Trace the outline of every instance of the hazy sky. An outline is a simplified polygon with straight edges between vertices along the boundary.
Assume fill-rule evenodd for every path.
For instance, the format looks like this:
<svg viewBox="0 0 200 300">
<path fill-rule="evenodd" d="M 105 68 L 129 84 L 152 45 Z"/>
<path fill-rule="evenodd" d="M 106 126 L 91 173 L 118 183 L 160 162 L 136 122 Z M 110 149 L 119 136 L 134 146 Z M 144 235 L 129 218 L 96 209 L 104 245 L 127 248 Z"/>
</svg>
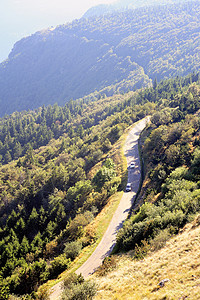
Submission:
<svg viewBox="0 0 200 300">
<path fill-rule="evenodd" d="M 103 3 L 109 3 L 116 2 L 113 0 L 0 0 L 0 62 L 5 59 L 6 59 L 15 42 L 23 37 L 31 34 L 41 29 L 65 23 L 81 17 L 85 13 L 87 9 L 95 5 Z"/>
</svg>

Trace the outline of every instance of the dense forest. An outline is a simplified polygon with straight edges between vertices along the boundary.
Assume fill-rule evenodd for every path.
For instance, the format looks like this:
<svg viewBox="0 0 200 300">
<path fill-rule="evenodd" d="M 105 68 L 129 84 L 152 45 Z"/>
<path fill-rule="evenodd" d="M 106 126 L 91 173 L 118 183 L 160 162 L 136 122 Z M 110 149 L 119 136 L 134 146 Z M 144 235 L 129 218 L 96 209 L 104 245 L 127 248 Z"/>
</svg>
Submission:
<svg viewBox="0 0 200 300">
<path fill-rule="evenodd" d="M 110 96 L 116 93 L 123 93 L 129 90 L 135 90 L 141 87 L 149 87 L 156 77 L 158 81 L 164 78 L 179 76 L 184 76 L 193 71 L 198 72 L 200 59 L 199 54 L 199 0 L 182 3 L 178 3 L 173 5 L 145 7 L 92 18 L 83 18 L 70 23 L 38 32 L 16 43 L 7 60 L 0 65 L 0 111 L 1 117 L 12 112 L 38 108 L 39 106 L 57 103 L 62 106 L 71 99 L 76 99 L 89 95 L 93 97 L 98 90 L 103 95 Z"/>
<path fill-rule="evenodd" d="M 143 240 L 153 238 L 160 229 L 167 229 L 170 233 L 175 232 L 189 220 L 191 215 L 198 211 L 198 189 L 199 122 L 198 113 L 200 106 L 199 74 L 194 73 L 184 78 L 178 77 L 160 82 L 154 81 L 153 87 L 108 98 L 104 96 L 95 101 L 71 101 L 63 107 L 57 105 L 37 108 L 37 110 L 18 112 L 0 119 L 1 133 L 1 151 L 0 186 L 1 193 L 0 212 L 0 299 L 8 299 L 11 294 L 20 295 L 27 299 L 37 298 L 37 290 L 40 285 L 50 279 L 54 279 L 64 270 L 70 267 L 72 261 L 77 257 L 81 250 L 95 240 L 95 232 L 86 227 L 103 208 L 112 194 L 124 188 L 120 164 L 109 152 L 127 127 L 147 115 L 152 114 L 150 127 L 144 132 L 142 151 L 145 159 L 146 173 L 152 184 L 143 191 L 146 203 L 141 207 L 140 211 L 129 219 L 118 237 L 119 247 L 123 249 L 132 249 L 137 242 L 138 246 Z M 175 209 L 173 213 L 169 211 L 174 204 Z M 177 181 L 180 187 L 179 191 L 173 187 L 177 187 Z M 183 194 L 188 196 L 183 203 Z M 76 279 L 84 286 L 81 278 Z"/>
<path fill-rule="evenodd" d="M 96 233 L 83 230 L 93 219 L 107 202 L 109 197 L 118 189 L 123 189 L 120 170 L 107 154 L 127 126 L 139 119 L 141 114 L 145 115 L 152 105 L 143 108 L 141 105 L 131 108 L 129 104 L 134 93 L 125 96 L 115 96 L 110 99 L 103 98 L 96 102 L 91 102 L 86 105 L 82 102 L 72 101 L 64 107 L 54 106 L 42 107 L 35 111 L 16 113 L 1 119 L 2 130 L 9 139 L 2 134 L 2 148 L 8 149 L 6 153 L 2 153 L 2 166 L 0 170 L 0 187 L 1 191 L 0 214 L 1 227 L 0 231 L 1 243 L 0 241 L 1 269 L 0 299 L 8 299 L 10 294 L 28 294 L 31 299 L 35 298 L 35 292 L 40 284 L 57 277 L 62 271 L 66 269 L 83 248 L 93 242 Z M 90 175 L 91 168 L 100 161 L 100 167 Z M 14 143 L 21 150 L 17 152 L 12 150 Z M 4 156 L 9 158 L 9 163 L 5 160 Z"/>
</svg>

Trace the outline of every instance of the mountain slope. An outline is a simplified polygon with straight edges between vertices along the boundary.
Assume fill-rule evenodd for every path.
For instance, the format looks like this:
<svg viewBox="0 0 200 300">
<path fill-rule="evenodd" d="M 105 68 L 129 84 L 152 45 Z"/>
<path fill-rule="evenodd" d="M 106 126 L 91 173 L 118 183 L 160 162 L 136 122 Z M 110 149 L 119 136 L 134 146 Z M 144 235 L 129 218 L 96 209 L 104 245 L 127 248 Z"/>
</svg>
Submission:
<svg viewBox="0 0 200 300">
<path fill-rule="evenodd" d="M 169 240 L 164 248 L 151 254 L 142 260 L 137 261 L 133 260 L 133 253 L 126 254 L 118 258 L 117 268 L 111 272 L 106 276 L 102 277 L 93 276 L 98 285 L 98 291 L 95 300 L 105 299 L 139 299 L 199 299 L 200 291 L 200 280 L 199 276 L 200 270 L 199 263 L 200 249 L 199 251 L 200 241 L 199 237 L 200 233 L 199 218 L 198 216 L 193 223 L 187 225 L 179 235 Z M 159 286 L 160 281 L 167 279 L 163 287 Z"/>
<path fill-rule="evenodd" d="M 150 85 L 155 76 L 159 79 L 169 76 L 184 75 L 191 71 L 199 70 L 200 61 L 199 48 L 200 44 L 199 23 L 200 14 L 199 9 L 199 1 L 193 1 L 189 3 L 163 7 L 144 8 L 117 13 L 108 16 L 77 20 L 65 25 L 39 32 L 16 43 L 7 61 L 0 65 L 0 109 L 1 115 L 18 110 L 35 108 L 43 104 L 51 104 L 56 102 L 62 105 L 72 98 L 76 99 L 99 90 L 107 95 L 111 95 L 117 91 L 122 92 Z"/>
<path fill-rule="evenodd" d="M 166 136 L 166 126 L 162 126 L 164 137 L 161 144 L 158 136 L 153 132 L 145 145 L 149 158 L 158 151 L 157 160 L 163 155 L 170 159 L 170 154 L 176 158 L 179 152 L 181 156 L 180 163 L 192 163 L 193 174 L 198 176 L 199 152 L 199 134 L 200 126 L 196 114 L 199 109 L 199 74 L 181 78 L 171 79 L 160 83 L 152 88 L 122 95 L 116 95 L 109 98 L 103 97 L 95 102 L 71 101 L 62 108 L 57 105 L 39 108 L 38 110 L 12 114 L 1 119 L 0 124 L 1 129 L 0 142 L 1 158 L 4 165 L 0 167 L 0 257 L 0 299 L 9 299 L 10 294 L 31 294 L 32 299 L 38 299 L 35 293 L 38 287 L 50 279 L 55 279 L 62 271 L 71 268 L 76 257 L 85 253 L 100 236 L 105 225 L 101 223 L 98 230 L 90 223 L 105 206 L 109 201 L 110 196 L 117 191 L 122 191 L 126 183 L 126 166 L 124 167 L 120 143 L 116 143 L 127 127 L 147 115 L 151 115 L 156 111 L 161 112 L 154 115 L 154 125 L 158 122 L 170 123 L 170 130 Z M 199 196 L 198 177 L 194 177 L 195 182 L 187 182 L 186 189 L 190 183 L 192 188 L 186 191 L 188 196 L 184 204 L 174 201 L 165 201 L 170 205 L 175 204 L 185 210 L 184 220 L 176 217 L 182 217 L 183 213 L 169 215 L 172 219 L 166 218 L 166 208 L 161 220 L 163 225 L 171 221 L 170 231 L 175 231 L 174 222 L 182 220 L 181 226 L 191 217 L 191 213 L 199 212 Z M 181 141 L 181 145 L 175 144 L 168 152 L 168 141 L 173 141 L 173 135 L 178 138 L 180 134 L 171 122 L 178 119 L 181 123 Z M 151 178 L 158 175 L 161 181 L 173 165 L 167 163 L 166 170 L 161 167 L 156 169 Z M 150 217 L 149 213 L 155 213 L 160 212 L 160 206 L 155 207 L 146 205 L 143 211 Z M 159 230 L 159 224 L 146 221 L 146 224 L 152 225 Z M 147 196 L 151 195 L 151 190 L 147 190 Z M 196 115 L 187 117 L 188 112 Z M 150 153 L 152 145 L 155 151 Z M 193 162 L 191 150 L 195 156 Z M 111 216 L 106 212 L 106 219 Z M 164 146 L 166 154 L 160 146 Z M 131 216 L 129 223 L 134 221 Z M 177 186 L 176 181 L 172 187 Z M 161 111 L 164 104 L 165 110 Z M 165 188 L 170 188 L 169 183 Z M 191 147 L 189 152 L 187 145 Z M 148 230 L 143 233 L 148 234 Z"/>
</svg>

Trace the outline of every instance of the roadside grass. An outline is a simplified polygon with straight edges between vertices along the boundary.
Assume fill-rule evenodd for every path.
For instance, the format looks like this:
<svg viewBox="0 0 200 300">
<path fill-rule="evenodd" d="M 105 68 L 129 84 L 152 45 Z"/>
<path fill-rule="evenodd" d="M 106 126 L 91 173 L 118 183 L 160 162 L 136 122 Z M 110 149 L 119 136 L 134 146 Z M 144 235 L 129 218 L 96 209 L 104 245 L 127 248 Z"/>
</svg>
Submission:
<svg viewBox="0 0 200 300">
<path fill-rule="evenodd" d="M 115 299 L 125 300 L 156 299 L 181 299 L 200 299 L 200 227 L 199 225 L 200 215 L 191 223 L 187 224 L 181 233 L 167 241 L 166 246 L 159 250 L 151 253 L 142 260 L 138 261 L 133 259 L 133 252 L 131 252 L 117 256 L 117 269 L 111 272 L 107 275 L 103 277 L 97 277 L 95 274 L 90 278 L 96 281 L 98 288 L 97 294 L 94 299 L 97 300 Z M 165 279 L 167 280 L 162 288 L 158 283 Z"/>
</svg>

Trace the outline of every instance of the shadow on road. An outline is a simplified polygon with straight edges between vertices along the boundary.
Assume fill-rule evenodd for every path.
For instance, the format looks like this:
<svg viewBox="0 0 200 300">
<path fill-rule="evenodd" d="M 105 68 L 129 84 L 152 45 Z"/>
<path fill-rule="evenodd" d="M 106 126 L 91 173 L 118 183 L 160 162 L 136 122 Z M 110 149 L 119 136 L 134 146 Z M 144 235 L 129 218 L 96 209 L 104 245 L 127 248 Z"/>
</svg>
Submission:
<svg viewBox="0 0 200 300">
<path fill-rule="evenodd" d="M 132 149 L 127 150 L 125 154 L 127 155 L 125 156 L 129 156 L 133 157 L 133 153 L 137 153 L 138 151 L 138 144 L 133 144 L 135 145 L 130 148 Z"/>
</svg>

